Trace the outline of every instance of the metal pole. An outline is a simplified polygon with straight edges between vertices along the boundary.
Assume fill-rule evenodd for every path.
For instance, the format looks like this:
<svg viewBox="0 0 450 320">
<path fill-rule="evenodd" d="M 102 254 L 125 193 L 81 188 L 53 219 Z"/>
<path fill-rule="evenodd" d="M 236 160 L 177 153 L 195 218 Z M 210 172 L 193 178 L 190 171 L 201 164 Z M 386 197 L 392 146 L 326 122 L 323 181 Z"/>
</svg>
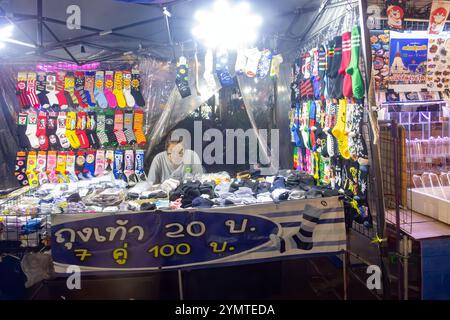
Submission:
<svg viewBox="0 0 450 320">
<path fill-rule="evenodd" d="M 179 290 L 179 294 L 180 300 L 184 300 L 183 288 L 182 277 L 182 272 L 179 268 L 178 270 L 178 278 Z"/>
<path fill-rule="evenodd" d="M 342 255 L 343 267 L 343 282 L 344 300 L 346 300 L 348 299 L 347 292 L 348 288 L 347 287 L 348 276 L 347 271 L 347 255 L 345 251 Z"/>
<path fill-rule="evenodd" d="M 43 13 L 42 11 L 43 5 L 42 0 L 37 0 L 37 45 L 40 47 L 42 47 L 43 43 L 43 32 L 42 17 Z"/>
<path fill-rule="evenodd" d="M 404 277 L 403 281 L 404 291 L 404 295 L 403 300 L 408 300 L 409 280 L 408 275 L 408 271 L 409 249 L 409 245 L 410 241 L 406 235 L 405 236 L 404 234 L 402 243 L 403 245 L 403 273 L 403 277 Z"/>
<path fill-rule="evenodd" d="M 165 18 L 166 26 L 169 40 L 170 46 L 171 46 L 174 60 L 176 61 L 176 57 L 175 48 L 174 48 L 172 36 L 170 27 L 169 18 L 168 14 L 169 14 L 166 7 L 164 7 L 163 10 L 163 14 Z"/>
</svg>

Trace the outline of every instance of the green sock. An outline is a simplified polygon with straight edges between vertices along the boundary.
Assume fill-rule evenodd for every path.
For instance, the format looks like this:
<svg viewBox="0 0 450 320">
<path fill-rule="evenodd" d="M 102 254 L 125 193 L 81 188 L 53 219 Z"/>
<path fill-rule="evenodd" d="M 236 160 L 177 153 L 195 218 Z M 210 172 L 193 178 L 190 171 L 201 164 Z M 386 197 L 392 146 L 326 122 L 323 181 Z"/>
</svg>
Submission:
<svg viewBox="0 0 450 320">
<path fill-rule="evenodd" d="M 351 60 L 349 66 L 346 70 L 347 74 L 351 75 L 352 79 L 352 87 L 353 95 L 355 99 L 362 99 L 364 96 L 364 84 L 361 73 L 359 69 L 359 61 L 361 41 L 360 30 L 360 26 L 355 26 L 352 28 L 351 39 Z"/>
</svg>

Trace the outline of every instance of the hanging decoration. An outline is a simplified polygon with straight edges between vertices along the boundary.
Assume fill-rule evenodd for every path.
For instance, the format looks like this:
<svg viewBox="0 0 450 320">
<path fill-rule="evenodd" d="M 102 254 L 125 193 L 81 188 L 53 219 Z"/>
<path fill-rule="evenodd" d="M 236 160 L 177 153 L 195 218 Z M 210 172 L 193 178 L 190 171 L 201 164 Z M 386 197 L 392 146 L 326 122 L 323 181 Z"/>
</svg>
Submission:
<svg viewBox="0 0 450 320">
<path fill-rule="evenodd" d="M 450 89 L 450 39 L 441 37 L 436 38 L 430 38 L 428 48 L 427 73 L 427 86 L 428 90 L 433 91 L 444 91 Z"/>
<path fill-rule="evenodd" d="M 404 9 L 404 5 L 403 1 L 393 0 L 387 0 L 386 2 L 386 6 L 387 22 L 389 29 L 394 30 L 403 30 L 403 25 L 404 13 L 405 13 Z"/>
<path fill-rule="evenodd" d="M 450 9 L 450 1 L 437 0 L 433 2 L 430 13 L 429 25 L 428 29 L 428 33 L 436 35 L 441 33 L 443 31 Z"/>
</svg>

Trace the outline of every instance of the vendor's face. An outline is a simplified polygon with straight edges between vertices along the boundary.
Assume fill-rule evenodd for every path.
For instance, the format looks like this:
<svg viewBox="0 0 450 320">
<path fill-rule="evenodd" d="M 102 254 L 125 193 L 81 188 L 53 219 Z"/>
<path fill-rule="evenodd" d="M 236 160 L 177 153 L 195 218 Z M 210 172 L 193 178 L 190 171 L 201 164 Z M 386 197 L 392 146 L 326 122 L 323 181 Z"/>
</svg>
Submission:
<svg viewBox="0 0 450 320">
<path fill-rule="evenodd" d="M 172 163 L 176 165 L 180 165 L 183 161 L 184 152 L 184 148 L 181 142 L 177 144 L 169 144 L 167 151 L 167 154 L 169 159 Z"/>
</svg>

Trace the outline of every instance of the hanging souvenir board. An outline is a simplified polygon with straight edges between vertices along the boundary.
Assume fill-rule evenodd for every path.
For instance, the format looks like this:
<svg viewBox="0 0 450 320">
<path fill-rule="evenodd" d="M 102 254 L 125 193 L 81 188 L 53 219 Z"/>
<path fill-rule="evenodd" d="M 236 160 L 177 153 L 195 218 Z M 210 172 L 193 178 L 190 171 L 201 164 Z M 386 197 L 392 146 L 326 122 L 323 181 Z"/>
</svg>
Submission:
<svg viewBox="0 0 450 320">
<path fill-rule="evenodd" d="M 436 35 L 440 34 L 443 30 L 450 10 L 450 1 L 445 1 L 439 0 L 437 1 L 433 1 L 432 7 L 430 11 L 430 17 L 429 22 L 428 33 Z"/>
<path fill-rule="evenodd" d="M 450 39 L 445 38 L 441 37 L 430 37 L 429 42 L 428 48 L 427 69 L 427 86 L 428 90 L 433 91 L 444 91 L 450 89 Z"/>
<path fill-rule="evenodd" d="M 370 36 L 372 51 L 372 72 L 375 83 L 375 90 L 380 91 L 384 91 L 388 89 L 389 69 L 389 61 L 390 43 L 389 31 L 383 31 L 375 30 L 371 32 L 371 38 Z"/>
<path fill-rule="evenodd" d="M 404 8 L 403 1 L 395 0 L 387 0 L 386 3 L 386 8 L 387 22 L 389 29 L 394 30 L 403 30 Z"/>
<path fill-rule="evenodd" d="M 390 47 L 390 63 L 389 88 L 397 92 L 413 91 L 417 92 L 426 88 L 426 73 L 427 55 L 428 39 L 425 34 L 423 35 L 417 33 L 411 34 L 407 34 L 395 32 L 391 32 Z"/>
</svg>

